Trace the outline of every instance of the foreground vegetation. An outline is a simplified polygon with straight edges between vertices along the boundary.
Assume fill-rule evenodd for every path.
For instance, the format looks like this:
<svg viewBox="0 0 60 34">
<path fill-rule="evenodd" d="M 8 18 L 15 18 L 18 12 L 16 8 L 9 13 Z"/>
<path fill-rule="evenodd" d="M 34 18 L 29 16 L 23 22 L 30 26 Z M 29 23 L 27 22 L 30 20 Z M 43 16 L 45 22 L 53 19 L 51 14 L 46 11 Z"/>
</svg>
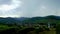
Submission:
<svg viewBox="0 0 60 34">
<path fill-rule="evenodd" d="M 42 26 L 37 26 L 31 27 L 29 26 L 30 27 L 26 26 L 21 25 L 23 26 L 19 25 L 20 26 L 16 25 L 11 25 L 13 26 L 5 25 L 1 24 L 0 27 L 0 33 L 4 34 L 2 33 L 11 34 L 45 34 L 43 33 L 48 34 L 56 34 L 56 31 L 55 30 L 57 29 L 53 28 L 47 28 L 47 26 L 43 27 L 44 26 L 40 27 Z"/>
</svg>

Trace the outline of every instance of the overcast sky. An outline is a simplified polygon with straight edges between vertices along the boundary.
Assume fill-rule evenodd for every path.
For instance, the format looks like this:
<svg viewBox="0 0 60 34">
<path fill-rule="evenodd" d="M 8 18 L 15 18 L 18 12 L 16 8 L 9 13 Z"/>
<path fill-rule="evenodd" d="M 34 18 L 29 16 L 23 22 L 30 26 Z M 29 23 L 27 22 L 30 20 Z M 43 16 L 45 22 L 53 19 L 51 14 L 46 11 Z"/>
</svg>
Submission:
<svg viewBox="0 0 60 34">
<path fill-rule="evenodd" d="M 29 17 L 42 16 L 43 17 L 44 16 L 51 15 L 55 15 L 60 16 L 60 0 L 0 0 L 0 17 Z"/>
</svg>

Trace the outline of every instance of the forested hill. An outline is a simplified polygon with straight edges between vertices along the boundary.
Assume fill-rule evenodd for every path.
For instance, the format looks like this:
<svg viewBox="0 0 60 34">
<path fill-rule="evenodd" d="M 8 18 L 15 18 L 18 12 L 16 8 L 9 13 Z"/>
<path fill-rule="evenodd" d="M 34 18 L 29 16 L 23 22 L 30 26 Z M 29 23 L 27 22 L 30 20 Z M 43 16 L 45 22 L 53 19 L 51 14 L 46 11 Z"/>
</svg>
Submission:
<svg viewBox="0 0 60 34">
<path fill-rule="evenodd" d="M 31 24 L 36 23 L 46 23 L 50 21 L 51 23 L 55 23 L 58 22 L 59 24 L 60 20 L 60 16 L 59 16 L 49 15 L 51 16 L 40 17 L 36 17 L 28 18 L 24 17 L 18 18 L 13 18 L 9 17 L 5 18 L 0 17 L 0 23 L 6 23 L 4 24 L 8 23 L 6 24 L 18 23 L 33 23 Z"/>
<path fill-rule="evenodd" d="M 50 22 L 51 23 L 57 23 L 58 22 L 59 24 L 60 20 L 60 17 L 59 16 L 49 15 L 51 16 L 39 17 L 33 17 L 29 19 L 23 21 L 23 22 L 28 23 L 46 23 Z"/>
</svg>

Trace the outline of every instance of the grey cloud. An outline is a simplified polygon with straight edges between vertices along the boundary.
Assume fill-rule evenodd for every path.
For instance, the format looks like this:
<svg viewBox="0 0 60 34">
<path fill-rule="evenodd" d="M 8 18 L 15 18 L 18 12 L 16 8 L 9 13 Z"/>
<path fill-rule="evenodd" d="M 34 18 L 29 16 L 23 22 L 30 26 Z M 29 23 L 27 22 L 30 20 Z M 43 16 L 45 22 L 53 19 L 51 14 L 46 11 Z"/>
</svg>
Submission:
<svg viewBox="0 0 60 34">
<path fill-rule="evenodd" d="M 21 7 L 18 7 L 16 9 L 8 11 L 7 14 L 11 14 L 11 15 L 19 15 L 20 17 L 22 16 L 24 17 L 34 17 L 34 16 L 46 16 L 46 15 L 55 15 L 55 12 L 56 12 L 56 8 L 58 8 L 58 10 L 60 5 L 58 3 L 57 0 L 21 0 L 23 4 Z M 11 3 L 11 0 L 0 0 L 0 4 L 10 4 Z M 46 9 L 40 7 L 45 6 L 46 7 Z M 41 11 L 40 9 L 42 9 Z M 20 16 L 20 15 L 22 15 Z M 1 2 L 2 1 L 2 2 Z M 4 1 L 5 1 L 5 2 Z M 59 5 L 59 6 L 58 5 Z"/>
<path fill-rule="evenodd" d="M 32 16 L 32 14 L 38 7 L 39 5 L 40 7 L 40 2 L 42 1 L 39 0 L 24 0 L 23 12 L 24 16 L 30 16 L 28 17 Z"/>
<path fill-rule="evenodd" d="M 55 12 L 57 6 L 56 3 L 57 3 L 56 0 L 23 0 L 24 4 L 23 9 L 23 16 L 27 17 L 40 16 L 53 15 L 55 15 L 56 10 Z M 44 6 L 48 9 L 43 9 L 43 11 L 40 10 L 41 6 Z M 44 10 L 45 10 L 45 11 L 44 12 Z"/>
<path fill-rule="evenodd" d="M 5 4 L 11 4 L 11 0 L 0 0 L 0 5 Z"/>
</svg>

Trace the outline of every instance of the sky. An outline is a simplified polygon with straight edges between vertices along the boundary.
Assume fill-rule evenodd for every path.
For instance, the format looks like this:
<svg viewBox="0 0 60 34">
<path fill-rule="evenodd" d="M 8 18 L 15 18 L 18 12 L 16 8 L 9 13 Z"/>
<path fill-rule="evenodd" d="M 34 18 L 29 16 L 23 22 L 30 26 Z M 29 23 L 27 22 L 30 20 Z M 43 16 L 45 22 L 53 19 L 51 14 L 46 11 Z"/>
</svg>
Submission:
<svg viewBox="0 0 60 34">
<path fill-rule="evenodd" d="M 33 17 L 40 16 L 45 17 L 43 16 L 53 15 L 60 16 L 60 0 L 0 0 L 0 17 Z"/>
</svg>

